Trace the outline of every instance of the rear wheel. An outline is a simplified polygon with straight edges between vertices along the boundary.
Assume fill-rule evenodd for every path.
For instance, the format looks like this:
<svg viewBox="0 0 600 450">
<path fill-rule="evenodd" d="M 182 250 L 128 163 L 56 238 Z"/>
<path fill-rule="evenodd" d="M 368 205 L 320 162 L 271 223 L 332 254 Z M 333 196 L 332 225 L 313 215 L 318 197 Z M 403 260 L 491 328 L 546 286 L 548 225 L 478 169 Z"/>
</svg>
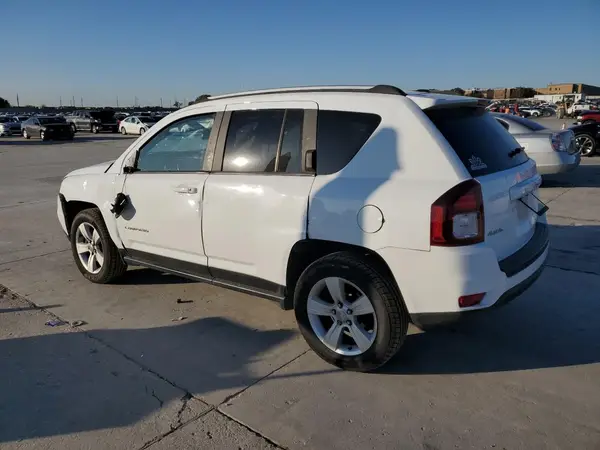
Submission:
<svg viewBox="0 0 600 450">
<path fill-rule="evenodd" d="M 371 371 L 383 365 L 398 351 L 404 340 L 408 329 L 409 317 L 401 297 L 391 282 L 362 260 L 350 253 L 340 252 L 323 257 L 312 264 L 301 275 L 295 290 L 295 314 L 300 330 L 310 347 L 324 360 L 343 369 L 359 371 Z"/>
<path fill-rule="evenodd" d="M 591 156 L 595 153 L 596 143 L 594 137 L 588 134 L 581 134 L 575 137 L 575 144 L 577 149 L 582 156 Z"/>
<path fill-rule="evenodd" d="M 141 129 L 140 127 L 140 131 L 139 134 L 142 135 L 146 132 L 146 130 L 143 126 Z"/>
<path fill-rule="evenodd" d="M 100 130 L 98 126 L 94 125 L 93 127 L 92 125 L 92 133 L 97 134 L 98 134 Z"/>
<path fill-rule="evenodd" d="M 127 135 L 127 131 L 126 131 L 125 127 L 121 127 L 120 131 L 122 135 Z"/>
<path fill-rule="evenodd" d="M 103 284 L 112 282 L 124 273 L 127 268 L 111 238 L 99 210 L 95 208 L 81 211 L 75 218 L 71 227 L 70 236 L 72 251 L 77 267 L 84 277 L 90 281 Z"/>
<path fill-rule="evenodd" d="M 46 140 L 46 136 L 45 131 L 41 130 L 40 133 L 40 138 L 42 141 Z"/>
<path fill-rule="evenodd" d="M 75 133 L 76 133 L 77 129 L 75 124 L 73 123 L 70 124 L 72 132 Z"/>
<path fill-rule="evenodd" d="M 23 137 L 26 139 L 30 139 L 31 136 L 28 133 L 26 129 L 24 129 L 23 132 Z"/>
</svg>

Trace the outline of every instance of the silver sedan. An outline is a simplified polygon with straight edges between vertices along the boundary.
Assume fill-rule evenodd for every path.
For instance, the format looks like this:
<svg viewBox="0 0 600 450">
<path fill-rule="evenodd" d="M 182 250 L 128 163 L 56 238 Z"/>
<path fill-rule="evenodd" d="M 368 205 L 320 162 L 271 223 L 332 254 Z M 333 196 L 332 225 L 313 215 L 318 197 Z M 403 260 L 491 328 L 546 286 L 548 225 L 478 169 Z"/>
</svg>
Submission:
<svg viewBox="0 0 600 450">
<path fill-rule="evenodd" d="M 495 118 L 509 131 L 526 152 L 530 158 L 536 162 L 538 173 L 545 175 L 567 172 L 576 168 L 580 162 L 580 156 L 575 145 L 574 133 L 570 130 L 553 131 L 544 127 L 538 123 L 521 117 L 508 114 L 492 113 Z"/>
</svg>

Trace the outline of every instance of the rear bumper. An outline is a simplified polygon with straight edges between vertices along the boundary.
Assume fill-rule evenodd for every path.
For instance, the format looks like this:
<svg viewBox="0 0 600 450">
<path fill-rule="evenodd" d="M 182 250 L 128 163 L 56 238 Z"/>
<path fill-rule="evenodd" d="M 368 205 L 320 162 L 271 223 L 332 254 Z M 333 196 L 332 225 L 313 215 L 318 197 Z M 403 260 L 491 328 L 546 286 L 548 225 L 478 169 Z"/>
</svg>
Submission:
<svg viewBox="0 0 600 450">
<path fill-rule="evenodd" d="M 446 322 L 455 320 L 467 312 L 482 310 L 508 302 L 524 292 L 540 275 L 549 251 L 548 226 L 544 223 L 538 223 L 533 236 L 528 243 L 512 255 L 501 261 L 497 260 L 496 253 L 484 243 L 460 248 L 447 248 L 433 247 L 427 252 L 386 248 L 378 252 L 387 263 L 395 278 L 411 317 L 415 323 L 436 322 Z M 485 293 L 483 300 L 476 306 L 465 308 L 459 308 L 458 297 Z"/>
<path fill-rule="evenodd" d="M 546 153 L 536 153 L 529 155 L 535 160 L 538 172 L 541 175 L 548 175 L 569 172 L 575 169 L 580 163 L 580 159 L 581 157 L 579 153 L 570 154 L 566 152 L 548 152 Z"/>
</svg>

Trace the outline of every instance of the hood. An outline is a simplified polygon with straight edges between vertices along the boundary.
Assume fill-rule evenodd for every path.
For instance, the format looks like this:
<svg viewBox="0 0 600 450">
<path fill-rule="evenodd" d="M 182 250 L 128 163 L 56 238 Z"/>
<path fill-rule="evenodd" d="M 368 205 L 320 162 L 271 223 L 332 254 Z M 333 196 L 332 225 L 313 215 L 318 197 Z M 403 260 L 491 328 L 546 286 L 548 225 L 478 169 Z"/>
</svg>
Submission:
<svg viewBox="0 0 600 450">
<path fill-rule="evenodd" d="M 115 112 L 111 110 L 103 110 L 99 111 L 92 111 L 89 113 L 92 118 L 100 120 L 115 120 Z"/>
<path fill-rule="evenodd" d="M 79 169 L 73 171 L 67 174 L 67 177 L 74 176 L 83 175 L 98 174 L 103 173 L 113 164 L 115 160 L 110 161 L 94 165 Z"/>
</svg>

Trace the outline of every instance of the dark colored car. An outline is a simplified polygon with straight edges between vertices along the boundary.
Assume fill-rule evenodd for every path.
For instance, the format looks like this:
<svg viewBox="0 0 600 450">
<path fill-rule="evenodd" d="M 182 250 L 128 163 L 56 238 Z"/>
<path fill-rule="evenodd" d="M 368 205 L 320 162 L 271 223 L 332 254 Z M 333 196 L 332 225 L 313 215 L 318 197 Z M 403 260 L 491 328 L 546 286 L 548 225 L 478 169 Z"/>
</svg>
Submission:
<svg viewBox="0 0 600 450">
<path fill-rule="evenodd" d="M 73 140 L 73 132 L 69 124 L 67 124 L 64 118 L 53 116 L 55 117 L 35 116 L 37 117 L 32 117 L 22 123 L 22 133 L 24 138 L 38 137 L 42 140 L 57 139 L 64 139 Z"/>
<path fill-rule="evenodd" d="M 600 122 L 592 122 L 581 125 L 577 125 L 569 128 L 575 133 L 575 145 L 582 156 L 593 156 L 600 148 Z"/>
<path fill-rule="evenodd" d="M 578 113 L 577 116 L 577 124 L 600 123 L 600 110 L 586 110 L 588 111 L 583 111 Z"/>
<path fill-rule="evenodd" d="M 118 132 L 118 122 L 114 111 L 109 109 L 104 110 L 90 111 L 76 111 L 65 118 L 74 132 L 81 131 L 88 131 L 94 133 L 98 133 L 101 131 L 109 131 L 114 133 Z"/>
</svg>

